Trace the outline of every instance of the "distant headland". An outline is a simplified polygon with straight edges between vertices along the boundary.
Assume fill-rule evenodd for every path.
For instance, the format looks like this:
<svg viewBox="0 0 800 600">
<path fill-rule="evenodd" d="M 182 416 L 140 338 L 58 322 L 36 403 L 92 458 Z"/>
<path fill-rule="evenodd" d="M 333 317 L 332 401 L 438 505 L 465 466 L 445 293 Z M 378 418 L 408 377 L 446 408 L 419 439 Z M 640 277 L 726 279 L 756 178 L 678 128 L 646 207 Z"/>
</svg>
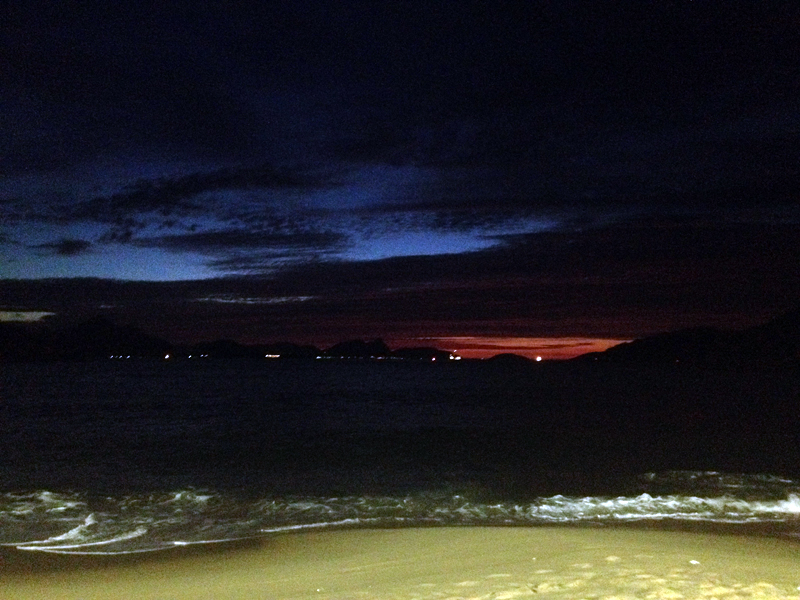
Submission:
<svg viewBox="0 0 800 600">
<path fill-rule="evenodd" d="M 762 324 L 742 330 L 732 331 L 706 327 L 688 329 L 646 337 L 612 347 L 603 352 L 584 354 L 572 360 L 608 364 L 661 364 L 682 365 L 714 369 L 748 369 L 785 367 L 800 368 L 800 307 Z"/>
<path fill-rule="evenodd" d="M 432 347 L 417 347 L 392 350 L 380 339 L 344 341 L 324 350 L 311 345 L 299 345 L 288 342 L 248 345 L 226 339 L 181 346 L 172 344 L 165 340 L 148 334 L 130 325 L 121 326 L 103 318 L 95 318 L 73 326 L 59 329 L 43 327 L 36 328 L 16 323 L 0 323 L 0 361 L 75 361 L 105 359 L 201 359 L 323 359 L 440 361 L 461 360 L 459 355 Z"/>
<path fill-rule="evenodd" d="M 432 347 L 418 347 L 391 349 L 380 339 L 343 341 L 326 349 L 287 342 L 247 345 L 231 340 L 220 340 L 180 346 L 146 333 L 131 325 L 118 325 L 104 318 L 95 318 L 73 326 L 60 328 L 41 326 L 34 327 L 18 323 L 0 323 L 0 361 L 9 362 L 44 361 L 73 361 L 140 358 L 155 359 L 212 359 L 371 360 L 391 360 L 445 362 L 462 360 L 456 353 Z M 659 334 L 617 345 L 603 352 L 585 354 L 571 360 L 578 363 L 621 364 L 644 365 L 648 364 L 679 365 L 710 369 L 800 368 L 800 307 L 761 325 L 737 331 L 731 331 L 712 328 L 697 328 Z M 502 366 L 524 367 L 536 363 L 522 356 L 502 354 L 485 361 Z"/>
</svg>

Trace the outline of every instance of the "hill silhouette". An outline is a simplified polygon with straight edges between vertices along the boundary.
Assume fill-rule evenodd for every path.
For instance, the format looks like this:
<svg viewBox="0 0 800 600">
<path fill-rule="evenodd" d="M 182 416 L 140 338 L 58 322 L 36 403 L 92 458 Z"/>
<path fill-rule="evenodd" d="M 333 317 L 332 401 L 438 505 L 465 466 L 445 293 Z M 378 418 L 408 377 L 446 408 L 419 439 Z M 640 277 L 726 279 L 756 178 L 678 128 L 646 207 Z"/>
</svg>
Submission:
<svg viewBox="0 0 800 600">
<path fill-rule="evenodd" d="M 209 341 L 186 346 L 174 346 L 167 341 L 147 334 L 132 325 L 119 326 L 104 318 L 96 318 L 66 328 L 54 329 L 45 326 L 15 323 L 0 323 L 0 361 L 73 361 L 118 358 L 139 358 L 160 359 L 185 357 L 219 359 L 261 359 L 265 357 L 285 359 L 314 359 L 321 357 L 332 359 L 355 359 L 392 358 L 400 360 L 417 360 L 448 359 L 451 353 L 434 348 L 403 348 L 396 351 L 390 350 L 383 340 L 347 340 L 324 350 L 311 345 L 299 345 L 288 342 L 277 342 L 269 344 L 247 345 L 228 339 Z"/>
<path fill-rule="evenodd" d="M 162 339 L 149 335 L 130 325 L 119 326 L 104 318 L 95 318 L 79 324 L 60 329 L 22 326 L 18 324 L 1 324 L 0 329 L 0 360 L 85 360 L 111 357 L 162 358 L 174 351 L 172 344 Z"/>
<path fill-rule="evenodd" d="M 88 360 L 108 358 L 164 358 L 170 355 L 216 358 L 259 359 L 267 356 L 285 359 L 356 359 L 389 358 L 400 360 L 446 360 L 451 357 L 449 352 L 433 348 L 401 348 L 392 352 L 382 339 L 343 341 L 324 350 L 308 345 L 298 345 L 288 342 L 254 345 L 245 345 L 232 340 L 216 340 L 179 348 L 162 339 L 148 334 L 131 325 L 117 325 L 105 318 L 95 318 L 77 325 L 58 329 L 45 326 L 14 323 L 0 323 L 0 361 L 73 360 Z M 730 331 L 707 327 L 688 329 L 646 337 L 613 347 L 603 352 L 583 355 L 572 360 L 613 364 L 680 364 L 717 369 L 800 368 L 800 306 L 764 324 L 737 331 Z M 528 365 L 531 361 L 517 356 L 500 355 L 491 360 L 496 364 Z"/>
<path fill-rule="evenodd" d="M 615 346 L 603 352 L 583 355 L 573 360 L 612 363 L 686 364 L 702 368 L 742 369 L 788 367 L 800 367 L 800 307 L 763 324 L 738 331 L 730 331 L 713 328 L 694 328 L 650 336 Z"/>
</svg>

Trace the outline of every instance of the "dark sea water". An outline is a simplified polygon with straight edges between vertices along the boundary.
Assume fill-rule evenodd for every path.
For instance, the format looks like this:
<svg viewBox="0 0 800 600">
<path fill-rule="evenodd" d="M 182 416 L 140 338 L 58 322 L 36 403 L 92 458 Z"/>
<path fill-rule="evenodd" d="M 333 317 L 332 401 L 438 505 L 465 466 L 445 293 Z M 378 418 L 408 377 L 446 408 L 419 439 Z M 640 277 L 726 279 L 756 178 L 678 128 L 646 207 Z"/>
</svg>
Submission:
<svg viewBox="0 0 800 600">
<path fill-rule="evenodd" d="M 795 372 L 726 372 L 658 367 L 645 369 L 561 363 L 525 367 L 466 361 L 443 364 L 377 361 L 108 361 L 85 363 L 0 365 L 0 543 L 28 550 L 74 553 L 127 553 L 258 536 L 304 528 L 575 524 L 712 523 L 734 528 L 796 536 L 800 533 L 800 375 Z"/>
</svg>

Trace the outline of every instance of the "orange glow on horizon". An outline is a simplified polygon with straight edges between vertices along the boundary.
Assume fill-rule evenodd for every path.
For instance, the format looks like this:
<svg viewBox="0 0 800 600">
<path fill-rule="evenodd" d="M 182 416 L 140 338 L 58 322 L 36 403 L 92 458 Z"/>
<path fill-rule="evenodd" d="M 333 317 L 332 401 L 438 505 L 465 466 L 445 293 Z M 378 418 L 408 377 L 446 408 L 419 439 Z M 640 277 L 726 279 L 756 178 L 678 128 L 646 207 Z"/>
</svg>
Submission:
<svg viewBox="0 0 800 600">
<path fill-rule="evenodd" d="M 613 346 L 630 341 L 622 339 L 571 337 L 496 337 L 471 336 L 434 336 L 409 339 L 393 340 L 392 347 L 413 346 L 434 346 L 443 350 L 456 351 L 457 355 L 467 358 L 476 358 L 485 359 L 503 353 L 513 353 L 535 360 L 539 357 L 543 360 L 560 360 L 573 358 L 591 352 L 602 352 Z"/>
</svg>

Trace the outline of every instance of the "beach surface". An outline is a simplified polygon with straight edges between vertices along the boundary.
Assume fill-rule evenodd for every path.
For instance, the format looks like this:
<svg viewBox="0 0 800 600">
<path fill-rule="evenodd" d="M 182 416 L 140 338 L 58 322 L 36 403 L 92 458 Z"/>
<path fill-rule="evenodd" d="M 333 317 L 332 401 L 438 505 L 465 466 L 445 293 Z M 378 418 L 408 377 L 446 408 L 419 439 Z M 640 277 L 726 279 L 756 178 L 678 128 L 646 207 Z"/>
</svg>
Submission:
<svg viewBox="0 0 800 600">
<path fill-rule="evenodd" d="M 505 598 L 726 598 L 800 598 L 800 546 L 793 540 L 712 533 L 602 527 L 470 528 L 351 530 L 276 535 L 248 543 L 176 548 L 165 552 L 117 556 L 51 555 L 5 548 L 0 556 L 0 597 L 5 600 L 110 599 L 126 598 L 191 600 L 206 599 L 395 599 L 474 598 L 499 600 Z"/>
</svg>

